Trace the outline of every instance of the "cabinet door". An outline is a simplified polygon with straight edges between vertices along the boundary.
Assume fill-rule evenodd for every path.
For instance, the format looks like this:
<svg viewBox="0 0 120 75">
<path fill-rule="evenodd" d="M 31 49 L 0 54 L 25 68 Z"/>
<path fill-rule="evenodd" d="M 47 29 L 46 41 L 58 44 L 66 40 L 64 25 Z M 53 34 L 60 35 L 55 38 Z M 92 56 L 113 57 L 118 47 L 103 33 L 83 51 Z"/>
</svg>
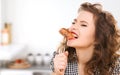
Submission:
<svg viewBox="0 0 120 75">
<path fill-rule="evenodd" d="M 23 71 L 15 70 L 8 70 L 10 71 L 6 70 L 2 70 L 0 74 L 1 75 L 32 75 L 32 72 L 30 71 L 25 71 L 21 70 Z"/>
</svg>

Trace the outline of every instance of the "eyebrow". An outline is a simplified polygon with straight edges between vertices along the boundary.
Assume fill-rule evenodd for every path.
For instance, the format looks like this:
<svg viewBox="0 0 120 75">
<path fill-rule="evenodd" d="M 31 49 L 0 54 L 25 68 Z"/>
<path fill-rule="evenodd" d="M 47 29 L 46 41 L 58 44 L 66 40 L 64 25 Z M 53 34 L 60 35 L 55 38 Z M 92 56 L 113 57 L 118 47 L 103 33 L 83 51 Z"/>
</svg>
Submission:
<svg viewBox="0 0 120 75">
<path fill-rule="evenodd" d="M 88 22 L 84 21 L 79 21 L 82 23 L 87 23 L 88 25 Z"/>
<path fill-rule="evenodd" d="M 87 23 L 88 25 L 88 22 L 86 21 L 80 21 L 80 23 Z M 74 19 L 75 22 L 77 22 L 77 19 Z"/>
<path fill-rule="evenodd" d="M 77 19 L 74 19 L 75 22 L 77 22 Z"/>
</svg>

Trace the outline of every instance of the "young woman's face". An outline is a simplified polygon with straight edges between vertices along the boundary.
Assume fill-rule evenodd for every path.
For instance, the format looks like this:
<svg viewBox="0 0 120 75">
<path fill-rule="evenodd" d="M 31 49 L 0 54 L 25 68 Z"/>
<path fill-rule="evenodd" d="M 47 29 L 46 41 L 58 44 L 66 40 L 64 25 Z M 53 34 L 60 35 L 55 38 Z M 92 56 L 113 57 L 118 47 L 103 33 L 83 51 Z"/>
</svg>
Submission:
<svg viewBox="0 0 120 75">
<path fill-rule="evenodd" d="M 69 27 L 69 31 L 71 31 L 73 33 L 75 38 L 71 39 L 68 40 L 67 43 L 68 46 L 78 48 L 86 48 L 94 45 L 95 39 L 95 27 L 93 15 L 92 13 L 85 11 L 80 11 L 78 14 L 77 18 L 75 19 L 74 20 L 70 28 Z"/>
</svg>

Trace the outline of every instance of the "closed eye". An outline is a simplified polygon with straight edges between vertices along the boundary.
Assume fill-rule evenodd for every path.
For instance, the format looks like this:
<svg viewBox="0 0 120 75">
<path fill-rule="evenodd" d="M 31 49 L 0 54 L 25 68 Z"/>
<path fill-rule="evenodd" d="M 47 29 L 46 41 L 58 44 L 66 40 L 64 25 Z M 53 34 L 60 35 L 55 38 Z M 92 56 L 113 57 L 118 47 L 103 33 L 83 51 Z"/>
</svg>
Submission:
<svg viewBox="0 0 120 75">
<path fill-rule="evenodd" d="M 87 27 L 87 25 L 83 24 L 81 26 Z"/>
</svg>

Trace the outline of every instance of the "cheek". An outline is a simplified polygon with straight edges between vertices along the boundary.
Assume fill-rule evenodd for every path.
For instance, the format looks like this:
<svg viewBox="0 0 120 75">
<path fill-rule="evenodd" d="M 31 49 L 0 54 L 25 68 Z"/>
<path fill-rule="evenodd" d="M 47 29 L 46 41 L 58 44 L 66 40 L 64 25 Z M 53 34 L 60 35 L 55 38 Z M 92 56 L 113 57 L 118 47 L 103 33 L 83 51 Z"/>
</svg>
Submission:
<svg viewBox="0 0 120 75">
<path fill-rule="evenodd" d="M 81 35 L 81 36 L 79 40 L 81 40 L 82 43 L 93 43 L 95 40 L 95 35 L 94 31 L 88 31 L 90 32 L 86 32 L 82 34 Z"/>
<path fill-rule="evenodd" d="M 95 34 L 88 34 L 90 35 L 86 36 L 86 41 L 93 43 L 95 40 Z"/>
<path fill-rule="evenodd" d="M 92 27 L 90 28 L 87 30 L 86 30 L 85 34 L 82 35 L 85 35 L 86 39 L 93 40 L 95 39 L 95 29 L 96 28 Z"/>
</svg>

